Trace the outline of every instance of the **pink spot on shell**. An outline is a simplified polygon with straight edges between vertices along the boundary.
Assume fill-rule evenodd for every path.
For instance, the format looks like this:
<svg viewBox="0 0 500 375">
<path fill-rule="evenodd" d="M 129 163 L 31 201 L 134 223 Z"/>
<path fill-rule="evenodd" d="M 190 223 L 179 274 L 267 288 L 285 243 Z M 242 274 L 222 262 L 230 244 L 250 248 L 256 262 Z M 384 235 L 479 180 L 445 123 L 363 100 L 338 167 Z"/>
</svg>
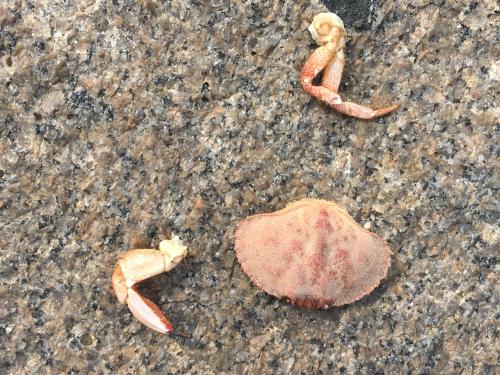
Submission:
<svg viewBox="0 0 500 375">
<path fill-rule="evenodd" d="M 342 262 L 346 262 L 344 261 L 347 259 L 348 255 L 347 251 L 344 249 L 339 249 L 335 255 L 335 258 Z"/>
<path fill-rule="evenodd" d="M 319 230 L 331 231 L 333 229 L 329 219 L 329 214 L 327 210 L 323 208 L 319 210 L 318 216 L 319 216 L 316 222 L 315 228 Z"/>
<path fill-rule="evenodd" d="M 327 217 L 321 216 L 317 219 L 315 226 L 315 229 L 319 230 L 330 231 L 333 229 L 331 224 Z"/>
<path fill-rule="evenodd" d="M 296 254 L 300 256 L 303 256 L 304 250 L 304 243 L 301 241 L 295 239 L 293 240 L 292 240 L 290 244 L 290 248 L 291 252 Z"/>
</svg>

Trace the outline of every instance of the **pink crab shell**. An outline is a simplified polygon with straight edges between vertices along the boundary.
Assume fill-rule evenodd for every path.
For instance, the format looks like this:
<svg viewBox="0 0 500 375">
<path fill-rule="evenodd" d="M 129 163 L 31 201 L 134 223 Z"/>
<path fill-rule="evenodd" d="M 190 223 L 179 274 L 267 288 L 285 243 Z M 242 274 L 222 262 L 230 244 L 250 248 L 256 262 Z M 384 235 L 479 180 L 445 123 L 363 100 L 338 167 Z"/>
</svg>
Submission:
<svg viewBox="0 0 500 375">
<path fill-rule="evenodd" d="M 325 308 L 352 303 L 374 290 L 386 276 L 391 262 L 391 251 L 387 243 L 381 238 L 359 226 L 344 209 L 330 201 L 311 199 L 305 199 L 293 203 L 279 211 L 252 216 L 244 220 L 238 225 L 235 236 L 235 248 L 237 257 L 244 271 L 256 285 L 268 293 L 279 298 L 285 297 L 294 304 L 303 307 Z"/>
</svg>

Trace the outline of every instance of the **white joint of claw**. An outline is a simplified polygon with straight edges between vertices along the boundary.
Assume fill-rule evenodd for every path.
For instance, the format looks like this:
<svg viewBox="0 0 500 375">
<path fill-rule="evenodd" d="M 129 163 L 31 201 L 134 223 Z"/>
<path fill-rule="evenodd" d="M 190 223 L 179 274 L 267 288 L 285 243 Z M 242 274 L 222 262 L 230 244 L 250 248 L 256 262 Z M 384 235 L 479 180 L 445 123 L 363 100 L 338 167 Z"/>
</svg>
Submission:
<svg viewBox="0 0 500 375">
<path fill-rule="evenodd" d="M 308 29 L 314 39 L 318 45 L 323 45 L 333 41 L 345 34 L 345 30 L 343 21 L 334 13 L 321 13 L 315 16 L 313 20 Z"/>
<path fill-rule="evenodd" d="M 166 272 L 175 267 L 187 254 L 187 246 L 184 245 L 178 236 L 172 236 L 172 239 L 168 240 L 164 240 L 160 242 L 159 246 L 159 250 L 165 257 L 165 272 Z"/>
<path fill-rule="evenodd" d="M 139 293 L 136 285 L 141 281 L 172 269 L 187 255 L 187 248 L 177 236 L 172 236 L 172 239 L 160 241 L 159 250 L 149 249 L 136 249 L 128 251 L 121 256 L 112 277 L 112 285 L 119 302 L 128 304 L 129 309 L 138 320 L 147 326 L 161 333 L 174 333 L 174 329 L 166 317 L 157 306 L 148 299 Z"/>
</svg>

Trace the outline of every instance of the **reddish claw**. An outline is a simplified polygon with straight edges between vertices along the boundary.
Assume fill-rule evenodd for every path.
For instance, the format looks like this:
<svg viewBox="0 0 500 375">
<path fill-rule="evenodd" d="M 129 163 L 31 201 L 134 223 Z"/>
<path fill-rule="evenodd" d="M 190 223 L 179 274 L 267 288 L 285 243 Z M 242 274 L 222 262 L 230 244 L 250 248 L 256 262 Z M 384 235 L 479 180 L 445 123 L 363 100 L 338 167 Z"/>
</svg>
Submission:
<svg viewBox="0 0 500 375">
<path fill-rule="evenodd" d="M 312 36 L 320 46 L 312 53 L 305 63 L 300 76 L 300 82 L 307 93 L 324 102 L 338 112 L 354 117 L 362 119 L 371 119 L 388 114 L 397 109 L 400 105 L 393 105 L 386 108 L 375 110 L 355 103 L 347 102 L 343 102 L 338 92 L 345 61 L 343 50 L 346 34 L 342 20 L 333 13 L 322 13 L 315 16 L 312 23 L 309 27 Z M 313 85 L 313 79 L 323 70 L 323 76 L 320 86 Z"/>
<path fill-rule="evenodd" d="M 132 313 L 139 321 L 155 331 L 165 334 L 172 334 L 183 335 L 175 331 L 173 327 L 161 310 L 150 300 L 140 294 L 137 283 L 148 278 L 170 270 L 176 266 L 187 254 L 187 249 L 181 242 L 178 237 L 174 236 L 171 240 L 165 240 L 160 243 L 159 250 L 149 249 L 139 249 L 131 250 L 122 255 L 118 261 L 116 268 L 112 276 L 112 285 L 118 300 L 122 303 L 126 303 Z"/>
</svg>

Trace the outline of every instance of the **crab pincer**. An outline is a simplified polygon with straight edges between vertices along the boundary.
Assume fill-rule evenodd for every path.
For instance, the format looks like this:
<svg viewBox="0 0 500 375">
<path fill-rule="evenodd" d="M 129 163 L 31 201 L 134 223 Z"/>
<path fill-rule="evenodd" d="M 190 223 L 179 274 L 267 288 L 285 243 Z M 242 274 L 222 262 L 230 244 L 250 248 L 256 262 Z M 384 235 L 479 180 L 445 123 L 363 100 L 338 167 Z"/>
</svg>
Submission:
<svg viewBox="0 0 500 375">
<path fill-rule="evenodd" d="M 314 17 L 312 22 L 308 29 L 314 39 L 320 47 L 313 52 L 306 61 L 301 72 L 300 81 L 305 91 L 314 97 L 322 101 L 338 112 L 354 117 L 362 119 L 371 119 L 389 114 L 400 107 L 396 104 L 382 109 L 375 110 L 365 106 L 350 102 L 344 102 L 338 93 L 340 83 L 345 62 L 343 49 L 345 42 L 346 33 L 343 22 L 335 13 L 320 13 Z M 322 80 L 320 85 L 314 85 L 313 80 L 323 70 Z"/>
<path fill-rule="evenodd" d="M 132 313 L 140 322 L 159 333 L 166 334 L 186 336 L 187 335 L 177 332 L 164 314 L 154 303 L 139 292 L 138 283 L 148 278 L 170 270 L 176 266 L 187 254 L 187 247 L 185 247 L 177 236 L 173 236 L 171 240 L 160 241 L 159 250 L 149 249 L 136 249 L 128 251 L 120 257 L 112 277 L 112 285 L 117 298 L 120 303 L 126 303 Z"/>
</svg>

